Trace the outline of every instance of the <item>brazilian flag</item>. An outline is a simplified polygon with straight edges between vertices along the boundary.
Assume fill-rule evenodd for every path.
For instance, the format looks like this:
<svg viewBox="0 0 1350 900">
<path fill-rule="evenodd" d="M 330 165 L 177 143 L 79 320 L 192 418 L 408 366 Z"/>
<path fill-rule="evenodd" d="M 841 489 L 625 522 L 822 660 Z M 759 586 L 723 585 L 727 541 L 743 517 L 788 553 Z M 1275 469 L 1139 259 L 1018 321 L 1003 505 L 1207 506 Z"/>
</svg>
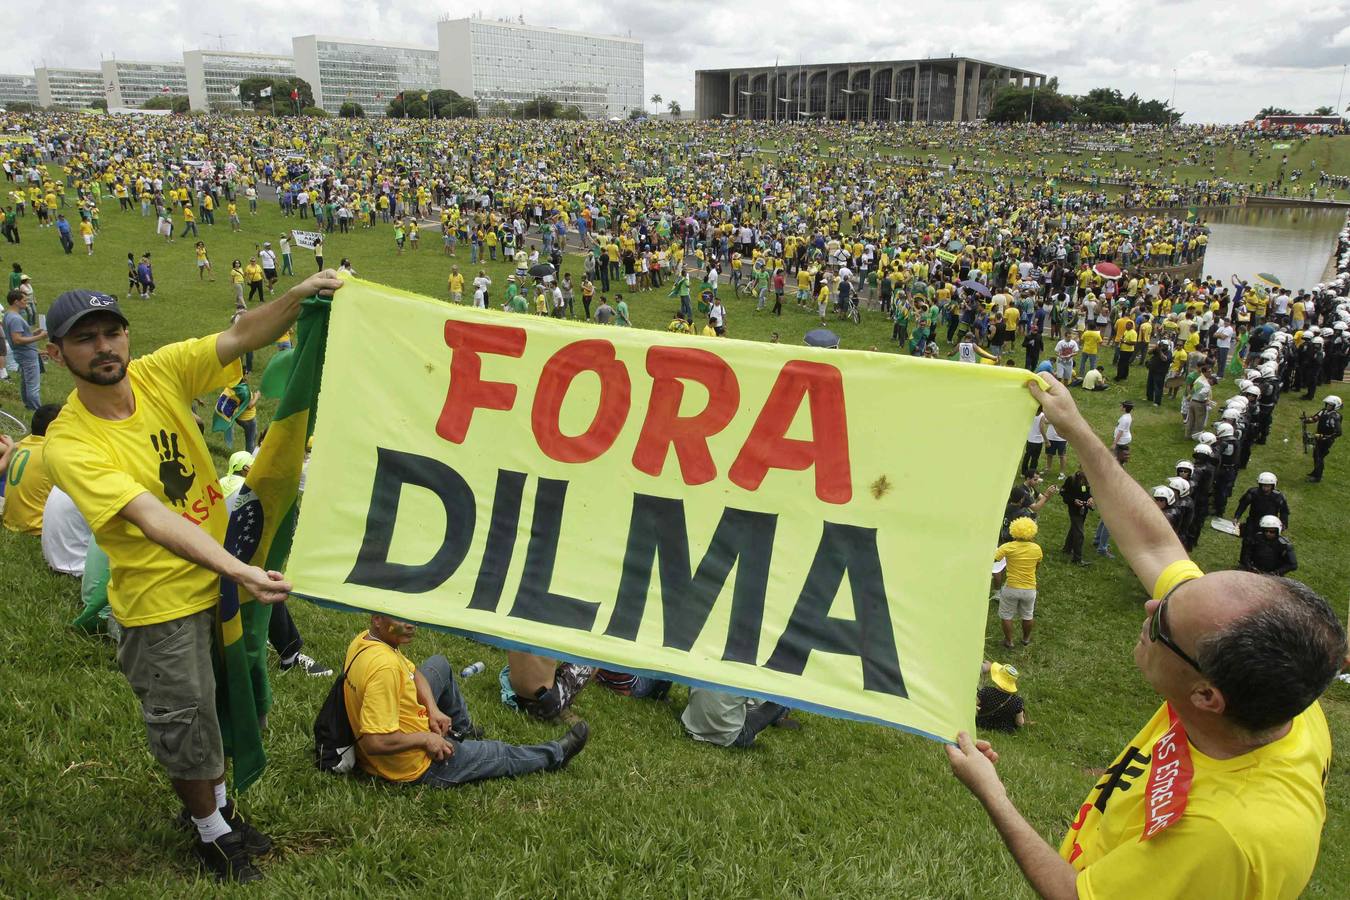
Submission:
<svg viewBox="0 0 1350 900">
<path fill-rule="evenodd" d="M 309 438 L 312 433 L 327 334 L 330 299 L 314 297 L 303 302 L 296 328 L 296 347 L 273 358 L 263 379 L 264 393 L 279 397 L 279 404 L 229 520 L 224 547 L 238 559 L 266 570 L 283 570 L 290 551 L 299 502 L 299 483 Z M 225 751 L 234 760 L 234 790 L 241 793 L 259 777 L 267 765 L 261 737 L 261 721 L 268 714 L 272 697 L 267 672 L 267 637 L 271 606 L 256 602 L 229 579 L 221 579 L 217 671 L 217 706 Z"/>
<path fill-rule="evenodd" d="M 1187 219 L 1188 222 L 1195 222 L 1198 218 L 1198 207 L 1194 205 L 1191 205 L 1188 210 Z"/>
</svg>

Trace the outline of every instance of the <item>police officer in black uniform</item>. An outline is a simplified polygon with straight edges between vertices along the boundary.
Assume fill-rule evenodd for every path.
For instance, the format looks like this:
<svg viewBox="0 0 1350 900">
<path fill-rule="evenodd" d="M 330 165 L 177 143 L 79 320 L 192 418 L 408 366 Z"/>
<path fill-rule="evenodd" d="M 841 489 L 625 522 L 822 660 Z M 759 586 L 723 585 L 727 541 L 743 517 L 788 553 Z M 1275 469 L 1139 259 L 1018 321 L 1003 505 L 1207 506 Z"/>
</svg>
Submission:
<svg viewBox="0 0 1350 900">
<path fill-rule="evenodd" d="M 1190 475 L 1186 475 L 1184 460 L 1177 463 L 1177 473 L 1191 482 L 1191 498 L 1193 502 L 1193 516 L 1190 528 L 1190 542 L 1188 546 L 1192 549 L 1196 546 L 1210 509 L 1212 491 L 1216 472 L 1213 451 L 1210 446 L 1203 443 L 1196 445 L 1193 450 L 1193 460 L 1189 463 Z"/>
<path fill-rule="evenodd" d="M 1239 563 L 1239 568 L 1249 571 L 1283 577 L 1296 570 L 1298 565 L 1293 546 L 1289 539 L 1283 536 L 1280 519 L 1274 515 L 1267 515 L 1260 518 L 1258 535 L 1252 542 L 1243 542 Z"/>
<path fill-rule="evenodd" d="M 1244 512 L 1248 513 L 1247 519 L 1240 527 L 1243 544 L 1251 543 L 1257 538 L 1258 524 L 1263 516 L 1274 515 L 1280 520 L 1283 530 L 1289 527 L 1290 510 L 1285 496 L 1276 487 L 1278 478 L 1272 473 L 1267 471 L 1259 474 L 1256 485 L 1245 492 L 1240 499 L 1234 515 L 1235 520 L 1242 518 Z"/>
<path fill-rule="evenodd" d="M 1241 450 L 1234 425 L 1231 421 L 1222 421 L 1216 425 L 1216 435 L 1215 454 L 1217 460 L 1212 499 L 1212 509 L 1215 516 L 1223 518 L 1226 506 L 1234 487 L 1238 470 Z"/>
<path fill-rule="evenodd" d="M 1335 442 L 1342 435 L 1342 401 L 1337 395 L 1328 395 L 1324 400 L 1323 409 L 1311 416 L 1300 417 L 1303 422 L 1316 423 L 1316 430 L 1313 447 L 1313 470 L 1307 477 L 1308 481 L 1316 483 L 1321 481 L 1326 458 Z"/>
</svg>

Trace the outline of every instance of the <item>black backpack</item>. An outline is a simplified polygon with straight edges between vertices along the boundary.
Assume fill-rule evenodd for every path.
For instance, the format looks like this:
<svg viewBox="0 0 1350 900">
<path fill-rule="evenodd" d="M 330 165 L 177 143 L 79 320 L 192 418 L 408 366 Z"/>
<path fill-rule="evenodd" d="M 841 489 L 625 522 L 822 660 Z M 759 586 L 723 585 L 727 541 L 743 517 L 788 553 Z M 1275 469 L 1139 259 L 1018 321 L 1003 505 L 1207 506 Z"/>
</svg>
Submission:
<svg viewBox="0 0 1350 900">
<path fill-rule="evenodd" d="M 356 760 L 355 750 L 356 738 L 350 724 L 345 703 L 345 686 L 347 673 L 358 657 L 370 647 L 365 647 L 360 650 L 332 685 L 317 715 L 313 726 L 315 765 L 320 771 L 338 775 L 346 774 L 354 768 Z"/>
</svg>

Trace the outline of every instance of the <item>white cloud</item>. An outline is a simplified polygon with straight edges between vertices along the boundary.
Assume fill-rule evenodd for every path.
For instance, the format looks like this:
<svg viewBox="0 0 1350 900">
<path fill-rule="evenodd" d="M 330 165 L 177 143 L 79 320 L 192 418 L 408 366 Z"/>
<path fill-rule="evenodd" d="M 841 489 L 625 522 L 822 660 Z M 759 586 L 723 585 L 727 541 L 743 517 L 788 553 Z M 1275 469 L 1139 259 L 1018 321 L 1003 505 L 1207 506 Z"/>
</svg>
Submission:
<svg viewBox="0 0 1350 900">
<path fill-rule="evenodd" d="M 645 41 L 647 96 L 656 93 L 692 108 L 695 68 L 860 60 L 966 55 L 1058 75 L 1063 90 L 1079 93 L 1104 85 L 1146 97 L 1169 98 L 1176 68 L 1177 104 L 1191 121 L 1237 121 L 1269 103 L 1303 110 L 1335 102 L 1342 65 L 1350 61 L 1350 0 L 1232 0 L 1224 5 L 1190 0 L 1016 0 L 998 5 L 982 0 L 952 0 L 883 5 L 859 0 L 742 0 L 738 3 L 656 0 L 521 0 L 508 7 L 458 5 L 440 10 L 390 0 L 340 5 L 320 0 L 197 0 L 191 3 L 160 0 L 49 0 L 38 15 L 13 16 L 0 37 L 0 70 L 23 74 L 36 64 L 96 67 L 101 57 L 179 59 L 183 50 L 218 45 L 214 33 L 223 33 L 226 47 L 288 53 L 292 35 L 316 32 L 435 44 L 437 15 L 522 13 L 528 23 L 635 36 Z"/>
</svg>

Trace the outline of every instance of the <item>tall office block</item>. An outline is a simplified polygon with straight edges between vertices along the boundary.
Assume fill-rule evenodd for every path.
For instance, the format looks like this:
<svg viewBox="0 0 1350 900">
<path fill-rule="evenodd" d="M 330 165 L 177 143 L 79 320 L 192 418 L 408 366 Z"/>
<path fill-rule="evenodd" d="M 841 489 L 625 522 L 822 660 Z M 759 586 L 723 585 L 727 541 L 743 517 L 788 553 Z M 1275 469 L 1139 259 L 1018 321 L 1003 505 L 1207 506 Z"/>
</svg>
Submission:
<svg viewBox="0 0 1350 900">
<path fill-rule="evenodd" d="M 411 44 L 353 38 L 308 35 L 293 37 L 295 73 L 310 84 L 316 105 L 336 115 L 345 101 L 359 103 L 368 116 L 383 116 L 390 101 L 401 92 L 408 90 L 428 91 L 436 88 L 440 78 L 439 52 L 434 48 Z"/>
<path fill-rule="evenodd" d="M 0 107 L 15 103 L 23 102 L 38 105 L 37 82 L 34 75 L 22 75 L 0 74 Z"/>
<path fill-rule="evenodd" d="M 642 42 L 633 38 L 594 34 L 476 17 L 441 21 L 437 27 L 440 52 L 440 86 L 474 99 L 483 113 L 496 103 L 517 104 L 545 95 L 561 104 L 578 106 L 587 117 L 626 116 L 631 109 L 645 108 Z"/>
<path fill-rule="evenodd" d="M 39 106 L 73 109 L 88 108 L 95 100 L 106 100 L 104 83 L 101 71 L 97 69 L 79 69 L 48 67 L 39 67 L 34 70 Z"/>
<path fill-rule="evenodd" d="M 180 63 L 135 61 L 112 59 L 102 61 L 102 77 L 105 87 L 107 102 L 110 108 L 138 108 L 153 97 L 164 95 L 187 95 L 187 87 L 184 65 Z"/>
<path fill-rule="evenodd" d="M 289 78 L 296 74 L 293 56 L 286 55 L 217 50 L 196 50 L 185 52 L 183 56 L 188 95 L 192 110 L 213 111 L 242 108 L 237 91 L 238 83 L 251 78 Z"/>
</svg>

